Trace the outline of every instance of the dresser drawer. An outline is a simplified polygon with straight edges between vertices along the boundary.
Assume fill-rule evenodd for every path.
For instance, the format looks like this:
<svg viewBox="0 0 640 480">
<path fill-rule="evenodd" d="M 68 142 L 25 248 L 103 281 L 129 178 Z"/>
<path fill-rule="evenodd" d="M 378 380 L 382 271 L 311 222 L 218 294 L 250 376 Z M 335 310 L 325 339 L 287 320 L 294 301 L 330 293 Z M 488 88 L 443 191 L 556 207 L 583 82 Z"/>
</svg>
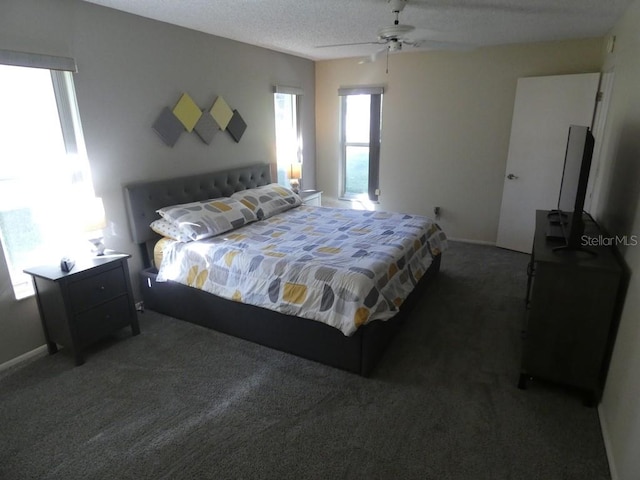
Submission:
<svg viewBox="0 0 640 480">
<path fill-rule="evenodd" d="M 102 304 L 96 307 L 86 311 L 76 316 L 75 319 L 79 342 L 84 346 L 106 336 L 131 323 L 131 318 L 130 301 L 128 295 L 123 295 L 115 299 Z"/>
<path fill-rule="evenodd" d="M 93 307 L 111 299 L 126 292 L 126 283 L 123 270 L 119 265 L 118 267 L 101 273 L 84 278 L 80 281 L 74 282 L 69 285 L 69 295 L 71 302 L 73 312 L 78 313 Z"/>
</svg>

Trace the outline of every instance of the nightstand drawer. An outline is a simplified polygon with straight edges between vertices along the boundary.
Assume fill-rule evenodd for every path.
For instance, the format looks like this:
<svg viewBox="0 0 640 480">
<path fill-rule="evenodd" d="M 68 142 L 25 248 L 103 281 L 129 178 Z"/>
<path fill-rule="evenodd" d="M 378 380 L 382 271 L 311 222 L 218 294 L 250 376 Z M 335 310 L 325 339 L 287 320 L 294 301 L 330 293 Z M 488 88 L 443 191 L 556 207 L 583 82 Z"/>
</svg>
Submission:
<svg viewBox="0 0 640 480">
<path fill-rule="evenodd" d="M 80 314 L 76 316 L 76 323 L 79 342 L 83 345 L 89 344 L 131 323 L 131 319 L 130 304 L 128 295 L 122 295 L 122 296 Z"/>
<path fill-rule="evenodd" d="M 80 281 L 71 283 L 69 287 L 70 298 L 72 306 L 73 312 L 77 313 L 100 304 L 126 292 L 126 283 L 123 270 L 119 265 L 118 267 L 96 275 L 90 276 Z"/>
</svg>

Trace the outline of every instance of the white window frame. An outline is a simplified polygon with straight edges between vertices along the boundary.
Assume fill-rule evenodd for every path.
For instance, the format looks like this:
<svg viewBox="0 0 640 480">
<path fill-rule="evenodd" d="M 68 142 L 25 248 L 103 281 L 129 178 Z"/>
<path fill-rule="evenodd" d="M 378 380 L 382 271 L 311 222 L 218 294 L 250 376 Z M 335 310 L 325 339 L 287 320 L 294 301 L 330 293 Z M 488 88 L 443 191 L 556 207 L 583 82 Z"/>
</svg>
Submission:
<svg viewBox="0 0 640 480">
<path fill-rule="evenodd" d="M 0 50 L 0 64 L 9 66 L 46 69 L 50 71 L 54 95 L 56 102 L 64 146 L 68 159 L 72 159 L 72 184 L 77 185 L 79 191 L 83 191 L 81 202 L 86 197 L 94 197 L 93 188 L 80 119 L 72 74 L 77 71 L 75 61 L 70 58 L 11 51 Z M 21 271 L 27 265 L 12 266 L 7 245 L 4 241 L 2 247 L 10 274 L 15 297 L 18 300 L 34 295 L 32 279 Z M 0 231 L 0 243 L 3 236 Z"/>
<path fill-rule="evenodd" d="M 382 103 L 384 88 L 378 86 L 364 87 L 341 88 L 337 91 L 340 97 L 340 134 L 339 138 L 340 148 L 341 183 L 340 188 L 341 198 L 347 200 L 363 200 L 346 192 L 346 174 L 347 146 L 364 146 L 369 148 L 368 177 L 368 189 L 367 196 L 369 201 L 377 202 L 380 194 L 379 185 L 380 155 L 382 124 Z M 370 114 L 369 143 L 355 142 L 347 142 L 346 133 L 347 97 L 351 95 L 370 95 Z"/>
<path fill-rule="evenodd" d="M 289 126 L 294 130 L 293 136 L 296 142 L 294 155 L 283 154 L 277 147 L 280 142 L 278 140 L 278 130 L 282 127 L 278 125 L 277 115 L 277 111 L 275 112 L 276 116 L 276 150 L 278 183 L 285 186 L 289 186 L 291 180 L 289 176 L 291 171 L 291 165 L 295 163 L 299 164 L 299 168 L 302 169 L 303 159 L 303 143 L 301 113 L 301 107 L 303 92 L 301 88 L 278 85 L 274 87 L 274 109 L 279 95 L 289 95 L 293 110 L 290 115 L 293 117 L 293 125 Z"/>
</svg>

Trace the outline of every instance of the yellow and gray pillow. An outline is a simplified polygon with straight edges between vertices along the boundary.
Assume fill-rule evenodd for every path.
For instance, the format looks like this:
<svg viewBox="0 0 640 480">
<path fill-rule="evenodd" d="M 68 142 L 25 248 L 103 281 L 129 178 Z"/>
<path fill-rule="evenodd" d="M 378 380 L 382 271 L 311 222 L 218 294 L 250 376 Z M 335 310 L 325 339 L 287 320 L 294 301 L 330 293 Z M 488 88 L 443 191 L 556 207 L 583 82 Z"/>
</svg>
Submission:
<svg viewBox="0 0 640 480">
<path fill-rule="evenodd" d="M 232 198 L 219 198 L 160 208 L 157 212 L 161 217 L 175 226 L 180 232 L 191 240 L 199 240 L 215 236 L 257 220 L 256 214 L 239 201 Z"/>
<path fill-rule="evenodd" d="M 266 219 L 274 215 L 298 206 L 302 204 L 301 198 L 291 190 L 279 184 L 275 183 L 234 193 L 231 197 L 239 201 L 254 212 L 259 220 Z"/>
</svg>

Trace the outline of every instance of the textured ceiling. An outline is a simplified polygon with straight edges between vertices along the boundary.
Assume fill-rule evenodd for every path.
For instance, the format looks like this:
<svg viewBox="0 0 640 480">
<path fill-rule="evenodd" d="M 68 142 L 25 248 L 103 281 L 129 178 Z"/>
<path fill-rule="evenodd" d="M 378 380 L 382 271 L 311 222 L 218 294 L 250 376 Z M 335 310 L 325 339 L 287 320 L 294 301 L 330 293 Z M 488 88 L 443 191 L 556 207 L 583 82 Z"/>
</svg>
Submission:
<svg viewBox="0 0 640 480">
<path fill-rule="evenodd" d="M 122 0 L 84 0 L 92 3 L 231 39 L 316 60 L 372 55 L 381 45 L 360 45 L 324 48 L 316 48 L 322 45 L 376 41 L 379 28 L 393 24 L 394 16 L 387 0 Z M 585 38 L 605 35 L 627 7 L 631 0 L 409 0 L 404 11 L 400 13 L 400 23 L 415 26 L 415 30 L 408 35 L 410 40 L 425 40 L 418 49 L 462 49 L 493 45 Z M 417 49 L 406 45 L 404 50 Z"/>
</svg>

